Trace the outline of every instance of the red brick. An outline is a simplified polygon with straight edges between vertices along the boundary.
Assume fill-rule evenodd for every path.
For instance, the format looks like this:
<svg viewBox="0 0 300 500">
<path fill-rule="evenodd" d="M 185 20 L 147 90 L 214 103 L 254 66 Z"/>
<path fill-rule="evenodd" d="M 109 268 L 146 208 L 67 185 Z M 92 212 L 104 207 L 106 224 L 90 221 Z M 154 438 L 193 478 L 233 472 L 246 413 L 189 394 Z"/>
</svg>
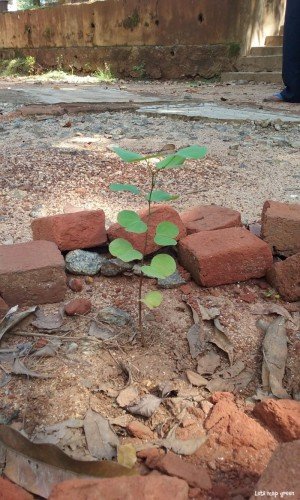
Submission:
<svg viewBox="0 0 300 500">
<path fill-rule="evenodd" d="M 77 479 L 66 481 L 55 486 L 50 495 L 49 500 L 86 500 L 90 499 L 113 500 L 130 500 L 134 499 L 139 500 L 188 500 L 188 486 L 186 482 L 177 478 L 173 478 L 162 475 L 149 475 L 147 476 L 123 477 L 118 477 L 99 479 Z"/>
<path fill-rule="evenodd" d="M 272 254 L 267 244 L 243 228 L 229 228 L 212 231 L 204 231 L 190 235 L 180 241 L 179 246 L 179 256 L 181 264 L 189 271 L 196 282 L 203 286 L 215 286 L 237 282 L 264 276 L 266 272 L 272 265 Z"/>
<path fill-rule="evenodd" d="M 7 303 L 3 300 L 1 296 L 0 297 L 0 319 L 3 318 L 9 309 L 9 307 Z"/>
<path fill-rule="evenodd" d="M 11 245 L 0 245 L 0 292 L 2 297 L 9 306 L 17 305 L 22 306 L 36 305 L 41 304 L 59 302 L 63 300 L 67 289 L 64 260 L 56 245 L 54 243 L 46 241 L 33 241 L 33 242 Z"/>
<path fill-rule="evenodd" d="M 300 441 L 298 440 L 288 443 L 284 443 L 277 447 L 263 473 L 254 489 L 257 492 L 276 492 L 281 494 L 276 497 L 273 494 L 273 498 L 281 498 L 286 499 L 290 498 L 295 500 L 300 498 Z M 258 496 L 255 492 L 251 497 L 251 500 L 257 500 Z M 283 493 L 287 491 L 287 495 Z"/>
<path fill-rule="evenodd" d="M 290 256 L 299 252 L 300 252 L 300 204 L 290 204 L 272 201 L 266 201 L 263 208 L 262 217 L 262 237 L 270 246 L 274 253 Z"/>
<path fill-rule="evenodd" d="M 132 421 L 127 425 L 127 429 L 131 435 L 140 439 L 153 439 L 154 435 L 150 428 L 138 421 Z"/>
<path fill-rule="evenodd" d="M 172 452 L 168 452 L 167 454 L 153 461 L 146 460 L 146 465 L 151 468 L 154 468 L 158 470 L 171 476 L 175 476 L 180 478 L 186 481 L 191 487 L 195 487 L 199 488 L 203 490 L 210 490 L 212 486 L 210 478 L 206 468 L 189 463 L 180 458 L 180 457 Z"/>
<path fill-rule="evenodd" d="M 277 289 L 282 298 L 289 301 L 296 301 L 300 299 L 300 253 L 299 253 L 289 257 L 285 261 L 276 262 L 270 270 L 269 269 L 266 275 L 266 278 L 273 288 Z"/>
<path fill-rule="evenodd" d="M 177 240 L 186 236 L 186 230 L 177 211 L 168 205 L 157 205 L 152 207 L 152 208 L 149 224 L 148 221 L 148 208 L 138 212 L 143 221 L 148 224 L 149 231 L 148 229 L 147 245 L 145 255 L 152 253 L 162 247 L 154 243 L 154 238 L 157 225 L 163 221 L 168 221 L 177 225 L 180 231 Z M 134 248 L 144 254 L 146 233 L 140 234 L 136 234 L 128 232 L 118 224 L 113 224 L 108 230 L 108 239 L 111 241 L 117 238 L 124 238 L 129 241 L 130 241 Z"/>
<path fill-rule="evenodd" d="M 0 477 L 0 500 L 33 500 L 33 496 L 22 488 L 14 484 L 8 480 Z"/>
<path fill-rule="evenodd" d="M 78 212 L 62 214 L 34 219 L 31 224 L 32 231 L 34 240 L 43 240 L 52 241 L 57 244 L 58 248 L 62 251 L 95 247 L 106 243 L 107 239 L 105 227 L 105 215 L 102 209 L 92 211 L 78 211 Z"/>
<path fill-rule="evenodd" d="M 232 227 L 242 226 L 241 215 L 238 211 L 233 210 L 229 208 L 216 205 L 199 205 L 179 214 L 186 228 L 188 234 L 192 234 L 206 230 L 214 230 Z"/>
<path fill-rule="evenodd" d="M 281 440 L 288 441 L 300 439 L 300 402 L 291 400 L 281 400 L 267 399 L 259 403 L 257 403 L 254 409 L 254 415 L 261 419 L 268 427 L 272 431 L 276 433 Z"/>
</svg>

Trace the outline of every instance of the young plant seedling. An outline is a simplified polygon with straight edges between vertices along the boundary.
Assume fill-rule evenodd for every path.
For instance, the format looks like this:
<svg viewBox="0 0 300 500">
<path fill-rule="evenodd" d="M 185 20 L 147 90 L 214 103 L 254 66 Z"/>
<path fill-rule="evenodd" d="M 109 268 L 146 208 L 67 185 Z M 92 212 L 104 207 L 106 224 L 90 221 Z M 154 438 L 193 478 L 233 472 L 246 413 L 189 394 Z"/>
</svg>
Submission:
<svg viewBox="0 0 300 500">
<path fill-rule="evenodd" d="M 151 216 L 151 208 L 153 203 L 165 202 L 177 199 L 179 195 L 173 195 L 161 190 L 155 190 L 158 175 L 168 169 L 181 167 L 189 158 L 194 160 L 204 158 L 207 148 L 194 145 L 179 150 L 171 154 L 162 153 L 156 153 L 146 156 L 117 147 L 112 150 L 126 163 L 140 163 L 147 168 L 151 184 L 150 190 L 146 197 L 148 208 L 146 221 L 142 220 L 137 212 L 130 210 L 122 210 L 117 217 L 117 221 L 128 233 L 145 234 L 144 252 L 137 251 L 130 242 L 123 238 L 117 238 L 110 243 L 109 250 L 111 254 L 125 262 L 141 261 L 141 270 L 138 293 L 138 322 L 142 345 L 145 346 L 142 317 L 142 303 L 151 309 L 158 307 L 162 303 L 163 297 L 159 291 L 150 291 L 143 298 L 142 291 L 144 276 L 162 279 L 169 277 L 176 271 L 176 263 L 173 257 L 165 253 L 160 253 L 152 258 L 150 265 L 146 265 L 144 260 L 149 238 L 149 223 Z M 163 221 L 157 225 L 154 241 L 158 246 L 164 247 L 175 246 L 177 243 L 176 239 L 179 233 L 179 228 L 175 224 L 168 221 Z M 130 184 L 115 183 L 110 185 L 111 191 L 126 191 L 136 195 L 141 195 L 141 191 L 137 186 Z"/>
</svg>

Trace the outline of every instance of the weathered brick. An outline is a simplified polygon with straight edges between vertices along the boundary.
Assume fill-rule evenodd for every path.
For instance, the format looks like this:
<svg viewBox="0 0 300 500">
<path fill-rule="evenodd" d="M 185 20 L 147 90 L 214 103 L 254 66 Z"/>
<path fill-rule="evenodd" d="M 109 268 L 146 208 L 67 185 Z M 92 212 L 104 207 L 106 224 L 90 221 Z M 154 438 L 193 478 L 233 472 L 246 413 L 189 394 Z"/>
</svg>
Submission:
<svg viewBox="0 0 300 500">
<path fill-rule="evenodd" d="M 254 409 L 254 415 L 263 421 L 271 431 L 275 432 L 282 441 L 290 441 L 300 439 L 300 402 L 291 400 L 280 400 L 266 399 L 261 402 L 257 403 Z"/>
<path fill-rule="evenodd" d="M 59 302 L 63 300 L 67 288 L 64 268 L 65 266 L 63 257 L 55 244 L 48 241 L 33 241 L 26 243 L 0 246 L 0 293 L 7 304 L 11 306 L 16 305 L 20 306 Z"/>
<path fill-rule="evenodd" d="M 285 261 L 276 262 L 271 269 L 267 271 L 266 278 L 273 288 L 275 288 L 284 299 L 291 302 L 296 301 L 300 299 L 300 253 L 299 253 L 289 257 Z"/>
<path fill-rule="evenodd" d="M 147 255 L 152 253 L 161 247 L 154 242 L 154 238 L 157 225 L 163 221 L 168 221 L 173 223 L 179 227 L 179 234 L 176 239 L 178 240 L 186 235 L 186 230 L 177 211 L 173 208 L 167 205 L 157 205 L 152 207 L 150 219 L 148 223 L 148 209 L 145 209 L 139 212 L 141 219 L 148 224 L 148 231 L 146 251 L 145 250 L 146 233 L 138 234 L 128 232 L 117 223 L 109 227 L 108 232 L 108 239 L 111 241 L 117 238 L 124 238 L 130 242 L 135 249 Z"/>
<path fill-rule="evenodd" d="M 34 219 L 31 224 L 32 231 L 34 240 L 42 240 L 53 241 L 58 247 L 62 251 L 89 248 L 101 245 L 106 243 L 107 237 L 105 227 L 105 215 L 103 210 L 95 210 L 91 211 L 80 211 L 69 213 Z"/>
<path fill-rule="evenodd" d="M 299 252 L 300 252 L 300 204 L 290 204 L 273 201 L 266 201 L 263 208 L 262 217 L 262 238 L 268 243 L 275 254 L 281 254 L 286 256 L 290 256 Z"/>
<path fill-rule="evenodd" d="M 244 228 L 228 228 L 212 231 L 204 231 L 190 235 L 180 241 L 179 246 L 179 257 L 182 264 L 191 274 L 195 281 L 202 286 L 215 286 L 237 282 L 264 276 L 266 272 L 272 265 L 272 254 L 268 245 L 257 237 L 252 234 Z"/>
<path fill-rule="evenodd" d="M 0 500 L 33 500 L 34 497 L 28 492 L 19 486 L 6 479 L 1 477 L 0 480 Z"/>
<path fill-rule="evenodd" d="M 186 228 L 188 234 L 194 234 L 194 233 L 206 230 L 214 230 L 232 227 L 237 227 L 242 226 L 241 215 L 238 211 L 233 210 L 229 208 L 216 205 L 199 205 L 181 213 L 180 216 Z"/>
</svg>

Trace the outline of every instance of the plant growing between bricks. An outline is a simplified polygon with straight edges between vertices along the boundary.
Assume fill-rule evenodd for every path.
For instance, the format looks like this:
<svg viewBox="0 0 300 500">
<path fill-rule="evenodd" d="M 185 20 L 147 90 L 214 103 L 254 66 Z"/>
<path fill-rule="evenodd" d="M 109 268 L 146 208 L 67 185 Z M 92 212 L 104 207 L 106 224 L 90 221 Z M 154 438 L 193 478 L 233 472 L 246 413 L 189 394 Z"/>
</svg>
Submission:
<svg viewBox="0 0 300 500">
<path fill-rule="evenodd" d="M 151 184 L 150 190 L 146 197 L 148 209 L 145 223 L 137 212 L 130 210 L 122 210 L 117 217 L 118 222 L 128 233 L 145 234 L 145 240 L 143 253 L 135 249 L 129 241 L 123 238 L 118 238 L 109 243 L 109 250 L 111 254 L 125 262 L 141 261 L 141 271 L 138 290 L 138 324 L 142 345 L 145 346 L 142 316 L 142 303 L 151 309 L 159 307 L 163 299 L 162 294 L 158 291 L 151 291 L 142 297 L 143 280 L 145 275 L 152 278 L 164 279 L 172 275 L 176 270 L 176 262 L 173 257 L 166 253 L 159 253 L 152 258 L 150 265 L 145 265 L 145 257 L 149 235 L 149 224 L 151 216 L 151 208 L 153 203 L 165 202 L 177 199 L 179 196 L 155 189 L 158 175 L 168 169 L 180 168 L 188 159 L 194 160 L 204 158 L 207 148 L 194 145 L 168 154 L 161 152 L 146 156 L 117 147 L 112 150 L 126 163 L 141 163 L 146 166 Z M 168 221 L 162 221 L 157 226 L 154 241 L 159 247 L 168 247 L 177 245 L 176 238 L 180 232 L 178 226 Z M 109 186 L 112 191 L 126 191 L 136 195 L 141 195 L 140 187 L 130 184 L 114 183 Z"/>
</svg>

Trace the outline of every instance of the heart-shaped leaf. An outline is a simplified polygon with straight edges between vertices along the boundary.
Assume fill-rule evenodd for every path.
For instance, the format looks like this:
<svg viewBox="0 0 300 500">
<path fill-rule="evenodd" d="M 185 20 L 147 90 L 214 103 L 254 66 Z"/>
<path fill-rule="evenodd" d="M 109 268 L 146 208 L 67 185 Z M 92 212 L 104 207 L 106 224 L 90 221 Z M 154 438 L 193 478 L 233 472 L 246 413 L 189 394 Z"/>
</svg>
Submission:
<svg viewBox="0 0 300 500">
<path fill-rule="evenodd" d="M 150 277 L 163 279 L 171 275 L 175 272 L 176 268 L 176 263 L 174 259 L 170 256 L 166 254 L 161 254 L 154 256 L 149 266 L 145 265 L 141 267 L 142 272 L 146 275 Z"/>
<path fill-rule="evenodd" d="M 122 148 L 118 147 L 115 147 L 111 149 L 124 161 L 127 162 L 131 162 L 142 161 L 144 158 L 144 156 L 139 154 L 140 153 L 133 152 L 129 150 L 126 150 Z"/>
<path fill-rule="evenodd" d="M 161 303 L 163 299 L 163 295 L 158 291 L 149 291 L 141 300 L 148 308 L 152 309 L 158 307 Z"/>
<path fill-rule="evenodd" d="M 193 145 L 186 148 L 181 149 L 177 151 L 177 155 L 184 157 L 184 159 L 199 159 L 205 157 L 207 151 L 207 147 L 201 147 L 197 145 Z"/>
<path fill-rule="evenodd" d="M 147 230 L 147 224 L 142 221 L 139 215 L 139 214 L 134 211 L 128 210 L 124 210 L 120 212 L 119 213 L 117 219 L 119 224 L 126 229 L 126 231 L 134 233 L 139 234 L 145 233 Z"/>
<path fill-rule="evenodd" d="M 136 260 L 141 260 L 143 256 L 142 253 L 134 249 L 131 243 L 126 240 L 121 238 L 118 238 L 114 240 L 109 244 L 109 251 L 113 256 L 117 257 L 123 261 L 126 262 L 130 262 Z"/>
<path fill-rule="evenodd" d="M 130 192 L 134 194 L 139 194 L 140 192 L 140 190 L 136 186 L 129 184 L 114 183 L 109 186 L 109 187 L 111 191 L 116 191 L 114 192 L 121 191 L 125 191 Z"/>
<path fill-rule="evenodd" d="M 161 246 L 165 246 L 176 245 L 177 243 L 176 239 L 175 239 L 178 235 L 179 234 L 179 230 L 178 226 L 173 223 L 166 221 L 162 221 L 156 228 L 156 233 L 154 239 L 155 243 Z"/>
<path fill-rule="evenodd" d="M 156 163 L 155 167 L 160 170 L 163 169 L 167 169 L 174 168 L 180 166 L 184 163 L 185 159 L 184 157 L 177 154 L 173 154 L 175 155 L 169 155 L 165 158 L 157 163 Z"/>
<path fill-rule="evenodd" d="M 160 190 L 155 190 L 151 192 L 151 196 L 150 198 L 150 194 L 146 196 L 147 201 L 156 202 L 167 201 L 174 200 L 179 198 L 179 195 L 172 195 L 164 191 Z"/>
</svg>

